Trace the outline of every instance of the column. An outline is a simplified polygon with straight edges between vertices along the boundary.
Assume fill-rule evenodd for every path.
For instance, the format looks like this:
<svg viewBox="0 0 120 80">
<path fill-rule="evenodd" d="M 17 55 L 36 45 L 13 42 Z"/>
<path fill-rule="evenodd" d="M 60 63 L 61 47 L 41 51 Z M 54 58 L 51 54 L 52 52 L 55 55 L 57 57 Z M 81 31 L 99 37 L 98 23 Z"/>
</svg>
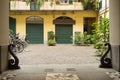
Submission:
<svg viewBox="0 0 120 80">
<path fill-rule="evenodd" d="M 113 68 L 118 71 L 120 71 L 120 0 L 109 0 L 110 2 L 110 41 L 112 48 L 112 60 Z"/>
<path fill-rule="evenodd" d="M 9 38 L 9 0 L 1 0 L 0 3 L 0 73 L 1 73 L 5 70 L 7 69 L 8 56 L 8 52 Z"/>
</svg>

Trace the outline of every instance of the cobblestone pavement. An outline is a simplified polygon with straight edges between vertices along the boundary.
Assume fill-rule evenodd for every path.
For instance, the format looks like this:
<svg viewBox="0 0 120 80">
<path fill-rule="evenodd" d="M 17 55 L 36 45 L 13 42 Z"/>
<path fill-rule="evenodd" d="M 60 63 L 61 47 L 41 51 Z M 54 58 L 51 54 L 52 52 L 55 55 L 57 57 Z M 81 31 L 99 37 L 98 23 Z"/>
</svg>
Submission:
<svg viewBox="0 0 120 80">
<path fill-rule="evenodd" d="M 17 54 L 18 58 L 19 56 L 20 61 L 20 65 L 32 65 L 47 64 L 84 64 L 99 63 L 99 62 L 95 56 L 94 57 L 95 53 L 95 49 L 93 49 L 93 46 L 74 46 L 71 44 L 58 44 L 55 46 L 48 46 L 44 44 L 32 44 L 30 45 L 26 48 L 24 52 L 20 53 Z"/>
<path fill-rule="evenodd" d="M 17 54 L 20 60 L 20 69 L 16 70 L 9 70 L 0 75 L 1 78 L 7 78 L 10 80 L 47 80 L 47 74 L 57 74 L 55 73 L 64 74 L 69 74 L 76 75 L 79 79 L 76 80 L 114 80 L 114 79 L 110 77 L 107 73 L 112 72 L 116 72 L 112 69 L 109 69 L 99 68 L 99 64 L 100 64 L 98 60 L 95 59 L 98 59 L 94 56 L 95 54 L 95 49 L 93 49 L 93 46 L 75 46 L 68 44 L 70 45 L 60 45 L 60 44 L 56 46 L 49 46 L 45 45 L 35 44 L 36 45 L 31 45 L 27 47 L 23 53 L 21 53 Z M 2 80 L 6 80 L 8 79 L 4 79 Z M 59 79 L 55 79 L 53 80 L 57 80 Z"/>
</svg>

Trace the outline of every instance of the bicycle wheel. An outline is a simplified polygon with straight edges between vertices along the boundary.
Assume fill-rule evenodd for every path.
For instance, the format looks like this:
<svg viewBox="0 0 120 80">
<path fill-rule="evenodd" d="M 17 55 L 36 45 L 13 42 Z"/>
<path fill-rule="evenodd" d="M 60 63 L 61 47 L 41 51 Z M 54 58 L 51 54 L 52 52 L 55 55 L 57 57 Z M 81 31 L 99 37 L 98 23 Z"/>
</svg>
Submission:
<svg viewBox="0 0 120 80">
<path fill-rule="evenodd" d="M 24 45 L 22 43 L 18 43 L 17 45 L 17 49 L 18 51 L 16 52 L 20 53 L 23 52 L 24 49 Z"/>
</svg>

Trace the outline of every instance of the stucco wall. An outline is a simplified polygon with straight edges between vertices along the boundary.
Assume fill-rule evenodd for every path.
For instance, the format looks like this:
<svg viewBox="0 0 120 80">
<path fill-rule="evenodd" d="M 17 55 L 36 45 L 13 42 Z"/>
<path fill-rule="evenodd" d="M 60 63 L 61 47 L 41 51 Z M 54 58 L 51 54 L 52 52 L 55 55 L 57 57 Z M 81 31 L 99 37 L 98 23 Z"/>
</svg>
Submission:
<svg viewBox="0 0 120 80">
<path fill-rule="evenodd" d="M 58 12 L 60 11 L 52 12 L 48 12 L 44 13 L 35 11 L 33 12 L 23 12 L 22 14 L 22 11 L 20 15 L 18 12 L 18 14 L 15 12 L 10 12 L 10 17 L 12 17 L 16 19 L 16 33 L 20 33 L 20 35 L 26 35 L 26 18 L 30 17 L 31 16 L 38 16 L 42 18 L 43 18 L 44 22 L 44 29 L 43 27 L 44 31 L 44 43 L 46 43 L 47 39 L 47 32 L 51 30 L 54 31 L 55 31 L 55 24 L 53 24 L 53 20 L 61 16 L 64 16 L 72 18 L 74 21 L 75 19 L 75 24 L 73 26 L 73 34 L 74 36 L 74 32 L 78 31 L 83 32 L 84 17 L 97 17 L 97 12 L 91 11 L 73 11 L 69 12 L 71 11 L 66 12 L 68 11 L 64 11 Z"/>
</svg>

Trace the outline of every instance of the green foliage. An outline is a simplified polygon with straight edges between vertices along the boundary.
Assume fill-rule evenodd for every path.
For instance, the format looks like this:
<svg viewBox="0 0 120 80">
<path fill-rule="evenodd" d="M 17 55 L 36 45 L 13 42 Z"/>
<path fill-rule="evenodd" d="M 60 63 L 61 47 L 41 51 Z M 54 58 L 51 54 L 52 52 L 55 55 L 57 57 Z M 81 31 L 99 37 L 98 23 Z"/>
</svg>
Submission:
<svg viewBox="0 0 120 80">
<path fill-rule="evenodd" d="M 84 44 L 91 44 L 92 42 L 91 38 L 93 36 L 89 34 L 86 33 L 88 32 L 84 32 Z"/>
<path fill-rule="evenodd" d="M 72 38 L 74 38 L 73 41 L 74 39 L 74 44 L 78 45 L 91 44 L 91 35 L 88 35 L 87 32 L 82 33 L 80 32 L 75 32 L 75 36 Z"/>
<path fill-rule="evenodd" d="M 107 18 L 102 18 L 99 23 L 93 23 L 93 25 L 95 29 L 93 31 L 93 41 L 95 41 L 95 43 L 102 41 L 105 42 L 109 42 L 109 19 Z"/>
<path fill-rule="evenodd" d="M 81 38 L 81 33 L 79 32 L 75 32 L 74 43 L 77 44 L 81 44 L 81 40 L 80 42 Z"/>
<path fill-rule="evenodd" d="M 102 48 L 100 47 L 104 45 L 103 44 L 102 42 L 98 42 L 94 44 L 94 48 L 98 49 Z"/>
<path fill-rule="evenodd" d="M 88 1 L 89 0 L 83 0 L 81 1 L 84 9 L 86 9 L 86 8 Z"/>
<path fill-rule="evenodd" d="M 53 31 L 49 31 L 48 34 L 48 40 L 54 40 L 55 36 Z"/>
<path fill-rule="evenodd" d="M 52 39 L 48 40 L 48 45 L 51 46 L 55 46 L 56 45 L 56 41 L 54 40 L 50 40 Z"/>
<path fill-rule="evenodd" d="M 106 47 L 102 44 L 105 42 L 109 42 L 109 19 L 107 18 L 101 18 L 99 23 L 95 23 L 92 25 L 96 28 L 93 30 L 93 35 L 92 40 L 94 43 L 94 48 L 96 48 L 97 49 L 96 54 L 99 55 L 103 55 L 101 54 L 105 51 Z"/>
<path fill-rule="evenodd" d="M 54 1 L 55 0 L 50 0 L 50 6 L 52 6 Z"/>
<path fill-rule="evenodd" d="M 25 0 L 26 4 L 28 5 L 29 4 L 31 0 Z"/>
<path fill-rule="evenodd" d="M 84 10 L 91 10 L 98 11 L 99 9 L 99 0 L 83 0 L 81 1 L 83 6 Z"/>
<path fill-rule="evenodd" d="M 102 45 L 104 44 L 99 44 L 99 48 L 97 49 L 95 53 L 97 54 L 94 56 L 98 57 L 101 57 L 106 49 L 106 46 Z"/>
<path fill-rule="evenodd" d="M 36 1 L 39 6 L 42 6 L 44 4 L 44 0 L 38 0 Z M 32 0 L 25 0 L 26 4 L 28 5 L 31 1 Z"/>
<path fill-rule="evenodd" d="M 55 35 L 53 31 L 49 31 L 48 34 L 48 45 L 49 45 L 52 46 L 50 45 L 54 46 L 56 43 L 55 39 Z"/>
<path fill-rule="evenodd" d="M 42 6 L 44 4 L 44 0 L 37 0 L 37 4 L 40 6 Z"/>
</svg>

